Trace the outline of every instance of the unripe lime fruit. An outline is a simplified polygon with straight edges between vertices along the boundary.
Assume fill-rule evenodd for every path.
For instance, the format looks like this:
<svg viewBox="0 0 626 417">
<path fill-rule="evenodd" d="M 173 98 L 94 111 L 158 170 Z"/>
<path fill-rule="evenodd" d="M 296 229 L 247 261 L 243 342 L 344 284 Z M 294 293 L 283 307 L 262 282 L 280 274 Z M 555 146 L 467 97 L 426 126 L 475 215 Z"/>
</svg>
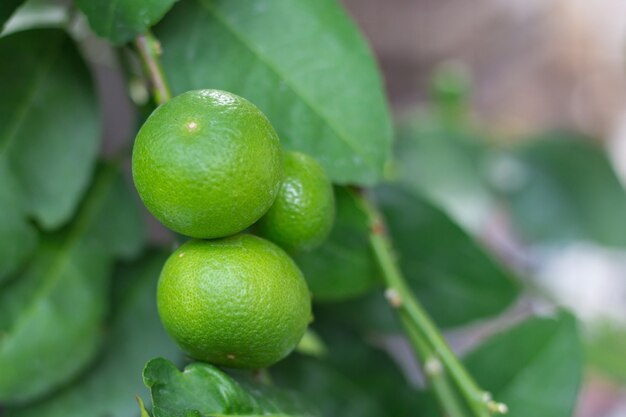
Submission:
<svg viewBox="0 0 626 417">
<path fill-rule="evenodd" d="M 257 221 L 271 206 L 280 186 L 281 172 L 281 153 L 279 139 L 266 117 L 252 103 L 234 94 L 217 90 L 197 90 L 183 93 L 157 108 L 149 117 L 139 131 L 133 149 L 132 164 L 133 178 L 139 194 L 148 210 L 163 224 L 178 233 L 197 238 L 216 238 L 238 233 Z"/>
<path fill-rule="evenodd" d="M 285 152 L 283 160 L 284 174 L 279 193 L 270 209 L 262 218 L 257 225 L 257 233 L 263 236 L 289 251 L 308 250 L 317 246 L 325 240 L 330 232 L 334 221 L 335 213 L 334 195 L 332 185 L 324 170 L 312 157 L 296 152 Z"/>
<path fill-rule="evenodd" d="M 305 281 L 299 269 L 292 260 L 282 249 L 262 238 L 245 234 L 210 241 L 190 240 L 173 253 L 166 262 L 159 280 L 157 294 L 158 311 L 165 329 L 183 350 L 195 359 L 229 367 L 248 368 L 261 368 L 269 366 L 283 358 L 291 352 L 302 337 L 311 318 L 311 297 Z"/>
</svg>

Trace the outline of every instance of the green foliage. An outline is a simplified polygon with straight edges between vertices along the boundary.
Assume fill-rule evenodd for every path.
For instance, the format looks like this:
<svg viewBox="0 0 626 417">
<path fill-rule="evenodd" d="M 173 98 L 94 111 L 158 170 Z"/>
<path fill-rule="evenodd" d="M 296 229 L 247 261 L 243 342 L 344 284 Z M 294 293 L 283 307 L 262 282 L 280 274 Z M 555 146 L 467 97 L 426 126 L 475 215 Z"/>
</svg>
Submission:
<svg viewBox="0 0 626 417">
<path fill-rule="evenodd" d="M 511 273 L 492 259 L 479 244 L 454 222 L 442 211 L 419 194 L 395 187 L 383 187 L 378 190 L 377 194 L 399 257 L 399 262 L 412 288 L 436 321 L 443 326 L 455 326 L 497 314 L 511 304 L 520 291 Z"/>
<path fill-rule="evenodd" d="M 602 323 L 596 325 L 591 334 L 587 337 L 585 351 L 589 363 L 593 368 L 623 384 L 626 383 L 626 364 L 624 361 L 624 353 L 626 350 L 626 330 L 623 326 L 613 323 Z"/>
<path fill-rule="evenodd" d="M 0 73 L 5 89 L 0 99 L 0 156 L 8 165 L 23 194 L 26 214 L 34 217 L 44 229 L 53 229 L 66 222 L 71 216 L 89 181 L 89 174 L 93 168 L 97 153 L 100 128 L 99 111 L 89 74 L 71 39 L 60 30 L 43 29 L 16 33 L 0 39 Z"/>
<path fill-rule="evenodd" d="M 145 384 L 150 390 L 153 403 L 153 417 L 198 417 L 219 415 L 224 416 L 271 416 L 280 417 L 295 416 L 302 417 L 310 415 L 299 410 L 291 398 L 281 396 L 271 399 L 258 391 L 245 389 L 233 379 L 213 366 L 206 363 L 196 362 L 189 365 L 181 373 L 171 361 L 160 358 L 151 360 L 146 366 L 143 375 Z"/>
<path fill-rule="evenodd" d="M 335 187 L 336 211 L 335 224 L 328 239 L 317 249 L 310 252 L 299 253 L 294 256 L 297 263 L 302 270 L 308 282 L 316 302 L 337 301 L 345 300 L 363 294 L 373 287 L 379 280 L 379 270 L 373 259 L 369 246 L 368 235 L 369 228 L 367 218 L 358 205 L 356 193 L 344 187 Z"/>
<path fill-rule="evenodd" d="M 381 86 L 381 82 L 369 50 L 357 30 L 334 0 L 280 0 L 247 2 L 244 8 L 240 2 L 207 0 L 194 0 L 179 3 L 155 30 L 163 46 L 163 65 L 175 94 L 198 88 L 216 88 L 233 92 L 252 101 L 268 116 L 286 149 L 302 151 L 318 160 L 335 183 L 372 184 L 379 180 L 390 155 L 391 135 L 390 121 Z"/>
<path fill-rule="evenodd" d="M 5 23 L 9 20 L 9 19 L 18 7 L 22 4 L 23 0 L 4 0 L 0 5 L 0 33 Z"/>
<path fill-rule="evenodd" d="M 60 30 L 45 29 L 19 32 L 0 39 L 0 77 L 3 81 L 3 91 L 0 97 L 0 202 L 7 213 L 0 217 L 0 231 L 4 234 L 0 247 L 0 256 L 11 261 L 0 263 L 0 281 L 15 270 L 29 255 L 35 247 L 35 230 L 27 220 L 32 217 L 46 230 L 56 229 L 70 219 L 89 181 L 96 157 L 100 127 L 98 107 L 88 71 L 71 39 Z"/>
<path fill-rule="evenodd" d="M 489 391 L 499 401 L 506 403 L 509 409 L 507 416 L 514 417 L 540 416 L 563 417 L 571 417 L 582 377 L 583 356 L 575 319 L 569 314 L 562 312 L 555 317 L 531 319 L 490 339 L 477 349 L 469 354 L 465 360 L 469 371 L 475 376 L 479 384 Z"/>
<path fill-rule="evenodd" d="M 20 275 L 3 287 L 0 293 L 0 331 L 3 335 L 0 341 L 0 399 L 3 403 L 19 403 L 43 395 L 76 375 L 96 354 L 102 340 L 101 326 L 107 312 L 108 279 L 115 257 L 133 255 L 143 242 L 136 206 L 114 165 L 101 168 L 74 221 L 60 232 L 42 236 L 40 245 L 32 260 Z M 47 372 L 40 372 L 44 365 Z M 106 216 L 107 222 L 100 220 Z"/>
<path fill-rule="evenodd" d="M 509 188 L 503 190 L 519 233 L 531 242 L 550 243 L 572 240 L 591 240 L 604 245 L 626 247 L 626 222 L 618 221 L 626 211 L 626 194 L 616 175 L 604 150 L 587 138 L 565 133 L 556 133 L 521 145 L 512 151 L 513 177 L 508 183 Z"/>
<path fill-rule="evenodd" d="M 141 377 L 142 370 L 148 360 L 156 356 L 163 356 L 171 358 L 180 358 L 180 351 L 166 334 L 158 318 L 154 294 L 156 290 L 156 281 L 163 263 L 168 254 L 162 251 L 154 251 L 148 253 L 139 260 L 123 266 L 116 274 L 116 290 L 121 293 L 113 314 L 111 329 L 107 335 L 102 354 L 96 361 L 95 366 L 66 388 L 43 401 L 24 407 L 7 410 L 6 417 L 127 417 L 135 414 L 137 407 L 132 395 L 141 393 L 143 385 Z"/>
<path fill-rule="evenodd" d="M 91 26 L 95 33 L 115 43 L 123 43 L 129 41 L 136 36 L 142 33 L 161 19 L 177 0 L 118 0 L 114 1 L 102 0 L 77 0 L 77 5 L 87 17 Z"/>
</svg>

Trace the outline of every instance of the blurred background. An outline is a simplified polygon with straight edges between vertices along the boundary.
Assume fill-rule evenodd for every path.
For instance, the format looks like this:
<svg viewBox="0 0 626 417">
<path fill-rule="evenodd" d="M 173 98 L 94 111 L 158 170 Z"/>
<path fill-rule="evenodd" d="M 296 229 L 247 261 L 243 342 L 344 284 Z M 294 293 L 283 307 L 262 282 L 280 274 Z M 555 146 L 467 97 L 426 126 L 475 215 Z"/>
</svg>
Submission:
<svg viewBox="0 0 626 417">
<path fill-rule="evenodd" d="M 614 417 L 626 415 L 626 238 L 623 234 L 626 221 L 623 186 L 626 179 L 626 2 L 619 0 L 483 0 L 471 2 L 460 0 L 344 0 L 345 5 L 369 40 L 384 74 L 387 90 L 398 125 L 399 148 L 422 151 L 423 167 L 402 167 L 402 161 L 393 170 L 409 169 L 418 184 L 423 176 L 426 189 L 500 257 L 555 301 L 573 310 L 583 322 L 589 363 L 576 417 Z M 541 308 L 528 299 L 518 310 Z"/>
</svg>

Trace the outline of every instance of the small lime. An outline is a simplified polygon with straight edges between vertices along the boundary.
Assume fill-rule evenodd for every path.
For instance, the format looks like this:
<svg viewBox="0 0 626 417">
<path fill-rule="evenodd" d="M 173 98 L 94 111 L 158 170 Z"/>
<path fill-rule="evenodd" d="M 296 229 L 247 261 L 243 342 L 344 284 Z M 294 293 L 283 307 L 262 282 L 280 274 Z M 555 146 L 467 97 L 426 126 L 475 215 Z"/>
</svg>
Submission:
<svg viewBox="0 0 626 417">
<path fill-rule="evenodd" d="M 270 209 L 257 224 L 257 232 L 263 236 L 289 251 L 309 250 L 321 244 L 327 237 L 331 230 L 334 220 L 335 212 L 334 195 L 332 185 L 321 166 L 312 157 L 296 152 L 286 152 L 283 159 L 284 175 L 279 193 Z"/>
<path fill-rule="evenodd" d="M 133 178 L 139 194 L 149 211 L 166 226 L 179 233 L 196 238 L 214 238 L 227 236 L 240 232 L 258 220 L 271 206 L 280 186 L 281 170 L 281 154 L 278 136 L 263 113 L 250 102 L 234 94 L 217 90 L 196 90 L 181 94 L 156 109 L 144 123 L 137 136 L 133 149 L 132 164 Z"/>
<path fill-rule="evenodd" d="M 184 351 L 196 359 L 230 367 L 247 368 L 263 368 L 275 363 L 290 353 L 302 337 L 311 318 L 311 299 L 306 283 L 299 269 L 288 255 L 274 244 L 256 236 L 243 234 L 212 241 L 190 240 L 174 252 L 166 262 L 158 282 L 157 299 L 159 314 L 166 330 Z"/>
</svg>

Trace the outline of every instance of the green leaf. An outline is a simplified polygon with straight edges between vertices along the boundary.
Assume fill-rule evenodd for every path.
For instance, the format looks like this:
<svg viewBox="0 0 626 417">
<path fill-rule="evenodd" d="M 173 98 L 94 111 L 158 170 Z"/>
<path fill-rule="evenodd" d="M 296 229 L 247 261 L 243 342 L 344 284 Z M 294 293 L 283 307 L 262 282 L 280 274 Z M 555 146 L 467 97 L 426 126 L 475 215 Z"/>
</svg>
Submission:
<svg viewBox="0 0 626 417">
<path fill-rule="evenodd" d="M 333 181 L 339 183 L 373 184 L 381 178 L 384 167 L 390 156 L 391 126 L 379 75 L 370 51 L 352 22 L 335 0 L 258 0 L 242 3 L 225 0 L 198 0 L 179 3 L 155 30 L 163 46 L 163 65 L 175 93 L 202 88 L 216 88 L 233 92 L 251 100 L 266 114 L 276 129 L 285 147 L 290 150 L 299 150 L 315 157 L 324 167 Z"/>
<path fill-rule="evenodd" d="M 149 361 L 146 365 L 143 375 L 146 386 L 150 389 L 153 403 L 153 417 L 175 417 L 244 416 L 248 417 L 261 416 L 273 416 L 277 417 L 300 416 L 309 415 L 292 409 L 293 404 L 283 404 L 279 401 L 273 401 L 254 391 L 248 392 L 236 381 L 213 366 L 203 362 L 195 362 L 185 367 L 183 372 L 179 371 L 173 363 L 163 358 L 159 358 Z"/>
<path fill-rule="evenodd" d="M 24 0 L 3 0 L 0 4 L 0 32 L 6 23 L 18 7 L 22 4 Z"/>
<path fill-rule="evenodd" d="M 357 204 L 357 198 L 353 191 L 343 187 L 335 187 L 336 203 L 336 217 L 334 226 L 328 239 L 322 246 L 311 252 L 294 254 L 294 259 L 302 270 L 307 280 L 316 302 L 339 301 L 354 297 L 363 294 L 378 282 L 379 274 L 378 266 L 373 260 L 369 245 L 368 233 L 369 229 L 367 217 Z"/>
<path fill-rule="evenodd" d="M 44 229 L 51 230 L 63 224 L 70 218 L 89 182 L 97 154 L 100 125 L 97 102 L 89 73 L 73 42 L 63 31 L 54 29 L 42 29 L 19 32 L 0 38 L 0 77 L 3 81 L 3 91 L 0 97 L 0 164 L 6 164 L 6 171 L 21 193 L 24 205 L 23 216 L 33 216 Z M 5 206 L 1 206 L 0 222 L 5 222 Z"/>
<path fill-rule="evenodd" d="M 510 272 L 496 262 L 462 229 L 437 207 L 416 193 L 407 191 L 398 187 L 387 186 L 377 190 L 377 195 L 396 249 L 398 253 L 400 266 L 417 296 L 438 324 L 442 326 L 456 326 L 497 314 L 504 310 L 518 295 L 519 289 Z"/>
<path fill-rule="evenodd" d="M 572 240 L 592 240 L 604 245 L 626 247 L 626 222 L 622 221 L 626 208 L 626 195 L 606 155 L 605 151 L 590 140 L 573 135 L 561 133 L 539 139 L 523 145 L 513 151 L 513 163 L 516 173 L 506 185 L 505 194 L 511 210 L 512 217 L 523 237 L 533 242 L 547 243 Z"/>
<path fill-rule="evenodd" d="M 294 354 L 271 368 L 273 380 L 280 386 L 289 386 L 306 395 L 306 399 L 316 408 L 317 414 L 325 416 L 344 416 L 379 417 L 385 414 L 381 406 L 360 387 L 358 383 L 335 369 L 326 361 L 313 357 Z"/>
<path fill-rule="evenodd" d="M 19 403 L 43 395 L 76 375 L 94 356 L 102 340 L 101 326 L 107 311 L 108 279 L 114 258 L 121 255 L 131 255 L 139 249 L 143 240 L 140 214 L 116 167 L 108 166 L 100 170 L 74 221 L 60 232 L 42 237 L 40 245 L 33 259 L 20 276 L 8 283 L 0 293 L 0 391 L 0 403 Z"/>
<path fill-rule="evenodd" d="M 575 319 L 570 314 L 560 313 L 556 318 L 532 319 L 490 339 L 476 350 L 468 355 L 465 361 L 469 371 L 474 376 L 481 387 L 491 392 L 496 400 L 507 404 L 509 410 L 508 417 L 546 416 L 555 417 L 568 417 L 572 415 L 582 378 L 583 356 Z"/>
<path fill-rule="evenodd" d="M 15 272 L 20 265 L 30 256 L 35 249 L 37 241 L 37 231 L 27 220 L 23 215 L 24 204 L 18 185 L 8 171 L 7 164 L 0 159 L 0 237 L 0 285 L 11 274 Z"/>
<path fill-rule="evenodd" d="M 177 0 L 104 0 L 77 0 L 78 7 L 85 13 L 94 32 L 100 36 L 106 38 L 115 43 L 123 43 L 129 41 L 136 36 L 144 32 L 162 18 Z"/>
<path fill-rule="evenodd" d="M 473 229 L 479 229 L 484 222 L 493 198 L 484 177 L 486 154 L 487 149 L 469 129 L 446 125 L 434 115 L 421 115 L 400 130 L 395 151 L 396 174 L 399 182 L 411 189 L 426 195 L 460 221 Z"/>
<path fill-rule="evenodd" d="M 154 251 L 147 254 L 138 261 L 126 266 L 118 272 L 117 278 L 124 286 L 123 296 L 114 314 L 112 329 L 108 335 L 103 354 L 97 361 L 95 367 L 81 377 L 70 386 L 43 401 L 26 407 L 7 410 L 7 417 L 36 417 L 40 416 L 53 417 L 124 417 L 136 415 L 137 405 L 132 396 L 143 392 L 141 373 L 145 363 L 156 355 L 172 358 L 182 358 L 180 351 L 163 330 L 157 312 L 155 297 L 157 279 L 168 254 Z"/>
<path fill-rule="evenodd" d="M 585 341 L 586 347 L 586 355 L 589 363 L 595 370 L 619 381 L 623 384 L 626 384 L 626 364 L 624 361 L 624 352 L 626 352 L 626 328 L 622 325 L 610 322 L 604 323 L 595 323 L 592 329 L 587 336 Z"/>
</svg>

